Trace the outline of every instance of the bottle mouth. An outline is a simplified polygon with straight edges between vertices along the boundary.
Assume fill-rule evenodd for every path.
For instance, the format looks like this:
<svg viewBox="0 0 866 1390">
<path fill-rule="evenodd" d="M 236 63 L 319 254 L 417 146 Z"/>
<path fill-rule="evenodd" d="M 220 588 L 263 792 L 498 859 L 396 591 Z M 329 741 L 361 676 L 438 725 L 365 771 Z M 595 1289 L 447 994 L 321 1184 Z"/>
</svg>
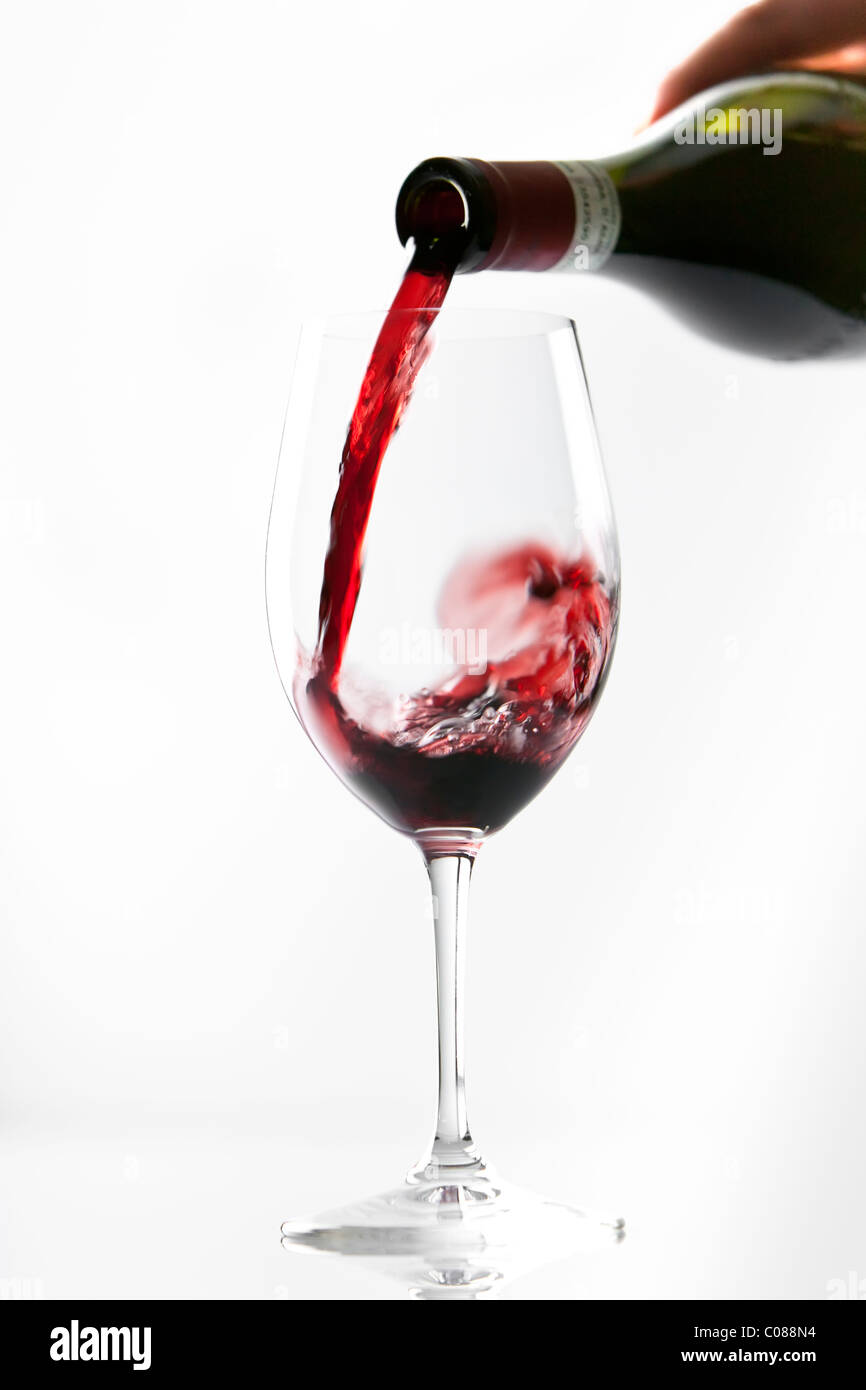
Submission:
<svg viewBox="0 0 866 1390">
<path fill-rule="evenodd" d="M 399 191 L 396 208 L 396 222 L 399 239 L 404 246 L 413 239 L 418 253 L 435 257 L 438 252 L 449 255 L 460 274 L 480 267 L 491 246 L 495 224 L 495 211 L 488 184 L 472 160 L 440 157 L 424 161 L 409 174 Z"/>
<path fill-rule="evenodd" d="M 418 241 L 428 242 L 443 235 L 451 234 L 456 230 L 469 228 L 469 205 L 462 188 L 454 179 L 437 176 L 420 182 L 409 190 L 404 207 L 406 225 L 412 228 L 411 235 Z"/>
</svg>

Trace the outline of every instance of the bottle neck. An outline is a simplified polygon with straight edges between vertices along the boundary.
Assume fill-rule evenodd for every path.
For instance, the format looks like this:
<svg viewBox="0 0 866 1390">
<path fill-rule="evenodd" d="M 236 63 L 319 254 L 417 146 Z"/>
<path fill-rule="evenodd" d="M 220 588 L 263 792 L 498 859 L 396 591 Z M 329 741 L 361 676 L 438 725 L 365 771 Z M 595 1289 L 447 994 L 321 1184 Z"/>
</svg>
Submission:
<svg viewBox="0 0 866 1390">
<path fill-rule="evenodd" d="M 410 173 L 399 194 L 397 206 L 397 230 L 404 245 L 412 237 L 418 246 L 434 248 L 442 242 L 446 226 L 462 228 L 462 252 L 457 269 L 462 273 L 484 269 L 539 271 L 600 269 L 615 248 L 621 221 L 618 197 L 611 178 L 602 165 L 581 162 L 515 161 L 492 163 L 480 160 L 439 158 L 427 161 Z"/>
<path fill-rule="evenodd" d="M 490 187 L 494 213 L 494 218 L 489 248 L 477 269 L 500 269 L 538 271 L 554 269 L 568 254 L 574 238 L 576 223 L 576 204 L 571 184 L 559 165 L 544 161 L 495 163 L 478 162 L 478 166 Z"/>
</svg>

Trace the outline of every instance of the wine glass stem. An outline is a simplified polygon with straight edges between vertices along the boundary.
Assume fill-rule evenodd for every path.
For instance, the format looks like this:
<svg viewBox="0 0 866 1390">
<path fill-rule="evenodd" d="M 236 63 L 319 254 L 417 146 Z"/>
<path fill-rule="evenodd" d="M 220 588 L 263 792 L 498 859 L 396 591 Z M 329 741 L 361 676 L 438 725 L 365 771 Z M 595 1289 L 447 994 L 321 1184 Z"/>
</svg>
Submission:
<svg viewBox="0 0 866 1390">
<path fill-rule="evenodd" d="M 428 1166 L 440 1176 L 449 1170 L 480 1166 L 481 1162 L 468 1126 L 464 1074 L 464 1030 L 463 1026 L 465 937 L 473 856 L 467 853 L 425 855 L 431 887 L 436 958 L 439 1065 L 439 1089 L 436 1131 Z"/>
</svg>

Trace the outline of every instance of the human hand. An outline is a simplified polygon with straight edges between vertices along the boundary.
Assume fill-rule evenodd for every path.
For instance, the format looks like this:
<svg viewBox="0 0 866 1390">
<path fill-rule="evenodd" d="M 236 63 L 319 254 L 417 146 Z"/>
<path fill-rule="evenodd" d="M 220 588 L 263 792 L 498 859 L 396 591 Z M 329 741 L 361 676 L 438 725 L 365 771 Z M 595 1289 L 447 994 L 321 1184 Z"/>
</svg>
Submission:
<svg viewBox="0 0 866 1390">
<path fill-rule="evenodd" d="M 660 86 L 650 121 L 654 121 L 695 94 L 731 78 L 776 68 L 802 68 L 866 74 L 866 0 L 761 0 L 738 13 L 679 66 L 671 71 Z"/>
</svg>

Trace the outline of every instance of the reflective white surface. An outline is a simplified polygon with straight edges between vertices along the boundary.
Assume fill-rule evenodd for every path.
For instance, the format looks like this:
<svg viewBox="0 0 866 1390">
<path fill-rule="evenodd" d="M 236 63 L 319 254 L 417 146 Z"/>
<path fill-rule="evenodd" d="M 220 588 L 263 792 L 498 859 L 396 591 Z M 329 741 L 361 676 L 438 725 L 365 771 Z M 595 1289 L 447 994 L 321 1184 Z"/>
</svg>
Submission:
<svg viewBox="0 0 866 1390">
<path fill-rule="evenodd" d="M 404 1128 L 387 1144 L 356 1143 L 352 1148 L 352 1175 L 347 1189 L 346 1148 L 335 1133 L 338 1119 L 351 1128 L 352 1106 L 334 1112 L 330 1134 L 315 1143 L 298 1135 L 278 1135 L 248 1114 L 244 1124 L 142 1130 L 132 1121 L 116 1134 L 101 1137 L 29 1131 L 5 1137 L 0 1150 L 0 1182 L 4 1199 L 1 1271 L 6 1297 L 28 1292 L 46 1298 L 408 1299 L 418 1286 L 417 1263 L 288 1252 L 279 1245 L 282 1218 L 369 1192 L 388 1172 L 399 1177 L 399 1156 L 413 1140 Z M 644 1130 L 618 1153 L 586 1137 L 581 1128 L 537 1148 L 533 1164 L 510 1153 L 510 1176 L 537 1183 L 540 1163 L 547 1183 L 562 1199 L 576 1200 L 582 1191 L 616 1187 L 628 1203 L 629 1229 L 626 1240 L 523 1271 L 520 1259 L 507 1263 L 496 1293 L 501 1299 L 774 1298 L 823 1299 L 830 1279 L 847 1277 L 863 1247 L 863 1217 L 853 1216 L 844 1190 L 854 1174 L 838 1166 L 835 1184 L 819 1181 L 799 1199 L 789 1175 L 768 1173 L 763 1163 L 743 1157 L 737 1171 L 732 1146 L 716 1154 L 705 1138 L 684 1144 L 682 1127 L 674 1125 L 672 1153 L 654 1155 Z M 588 1157 L 583 1178 L 564 1172 L 556 1153 L 583 1138 Z M 606 1148 L 610 1165 L 604 1184 L 593 1170 Z"/>
</svg>

